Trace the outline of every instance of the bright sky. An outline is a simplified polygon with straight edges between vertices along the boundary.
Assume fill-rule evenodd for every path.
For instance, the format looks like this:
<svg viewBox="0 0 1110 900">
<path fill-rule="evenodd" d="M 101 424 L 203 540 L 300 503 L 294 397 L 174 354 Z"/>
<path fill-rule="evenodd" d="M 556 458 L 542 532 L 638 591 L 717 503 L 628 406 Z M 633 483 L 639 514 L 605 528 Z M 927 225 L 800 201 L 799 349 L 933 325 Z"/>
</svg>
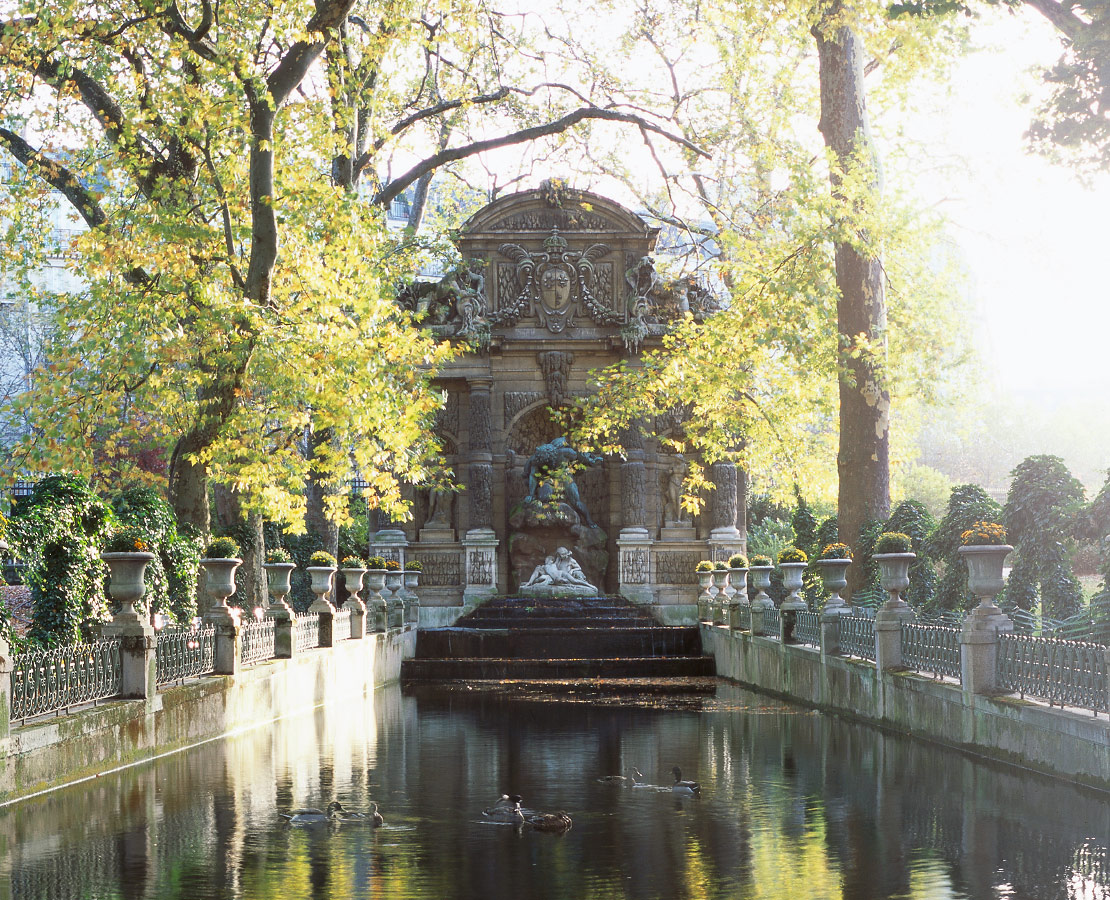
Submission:
<svg viewBox="0 0 1110 900">
<path fill-rule="evenodd" d="M 1110 394 L 1107 340 L 1110 335 L 1110 290 L 1107 273 L 1110 199 L 1110 175 L 1103 176 L 1093 187 L 1085 188 L 1063 167 L 1026 151 L 1023 135 L 1032 119 L 1031 107 L 1020 98 L 1039 83 L 1028 71 L 1049 66 L 1062 54 L 1058 35 L 1041 16 L 1023 6 L 1015 15 L 1003 10 L 988 11 L 972 30 L 980 50 L 964 59 L 954 73 L 952 93 L 940 110 L 915 123 L 912 129 L 943 153 L 956 155 L 962 162 L 929 197 L 951 219 L 951 233 L 962 249 L 971 274 L 971 294 L 979 309 L 982 354 L 986 368 L 995 373 L 1001 390 L 1059 396 L 1061 392 Z"/>
</svg>

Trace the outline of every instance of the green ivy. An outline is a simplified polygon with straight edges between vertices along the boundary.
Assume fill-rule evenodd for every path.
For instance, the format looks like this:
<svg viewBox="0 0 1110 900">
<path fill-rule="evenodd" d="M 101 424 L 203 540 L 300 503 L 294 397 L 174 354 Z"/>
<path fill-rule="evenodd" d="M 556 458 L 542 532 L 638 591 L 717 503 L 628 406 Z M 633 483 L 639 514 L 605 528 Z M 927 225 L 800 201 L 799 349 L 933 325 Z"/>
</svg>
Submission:
<svg viewBox="0 0 1110 900">
<path fill-rule="evenodd" d="M 1013 477 L 1003 512 L 1003 523 L 1015 548 L 1013 565 L 1006 589 L 1006 599 L 1022 609 L 1032 609 L 1040 592 L 1042 615 L 1059 619 L 1078 613 L 1082 598 L 1082 591 L 1070 568 L 1068 542 L 1075 536 L 1077 515 L 1085 499 L 1082 484 L 1073 476 L 1059 457 L 1048 455 L 1036 455 L 1023 460 L 1012 472 Z"/>
<path fill-rule="evenodd" d="M 888 532 L 899 532 L 910 536 L 912 551 L 918 555 L 909 570 L 910 586 L 904 597 L 914 608 L 929 609 L 935 608 L 938 584 L 938 574 L 934 564 L 927 554 L 928 539 L 937 527 L 936 519 L 921 501 L 908 499 L 899 503 L 892 512 L 883 529 Z"/>
<path fill-rule="evenodd" d="M 968 589 L 967 580 L 968 576 L 967 565 L 958 551 L 962 543 L 961 534 L 978 521 L 998 521 L 1002 515 L 1001 506 L 989 496 L 982 487 L 972 484 L 962 484 L 952 489 L 945 515 L 926 543 L 926 551 L 931 558 L 944 566 L 944 573 L 937 588 L 935 606 L 941 610 L 960 611 L 969 609 L 978 602 Z"/>
<path fill-rule="evenodd" d="M 82 636 L 82 632 L 111 618 L 104 587 L 107 568 L 100 558 L 100 548 L 107 539 L 115 523 L 112 510 L 93 493 L 85 479 L 72 475 L 46 476 L 35 485 L 30 496 L 19 504 L 9 523 L 9 538 L 14 551 L 27 565 L 26 580 L 31 589 L 33 608 L 29 639 L 36 644 L 51 645 L 77 642 Z"/>
</svg>

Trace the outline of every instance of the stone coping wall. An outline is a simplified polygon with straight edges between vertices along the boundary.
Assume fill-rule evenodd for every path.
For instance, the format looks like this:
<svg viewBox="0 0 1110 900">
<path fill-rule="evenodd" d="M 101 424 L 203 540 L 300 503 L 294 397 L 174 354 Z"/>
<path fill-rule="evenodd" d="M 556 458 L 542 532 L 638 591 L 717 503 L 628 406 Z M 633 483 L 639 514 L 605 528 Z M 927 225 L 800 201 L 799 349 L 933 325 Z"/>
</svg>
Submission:
<svg viewBox="0 0 1110 900">
<path fill-rule="evenodd" d="M 907 671 L 879 671 L 873 662 L 826 654 L 814 647 L 784 644 L 775 639 L 703 623 L 701 631 L 704 650 L 715 657 L 717 675 L 745 686 L 837 714 L 871 723 L 1005 763 L 1021 766 L 1110 792 L 1110 722 L 1108 718 L 1009 696 L 988 696 L 965 691 L 960 685 Z"/>
<path fill-rule="evenodd" d="M 164 686 L 149 700 L 118 700 L 63 716 L 31 721 L 21 727 L 13 727 L 6 741 L 0 741 L 0 804 L 180 750 L 243 729 L 256 727 L 284 716 L 374 690 L 378 686 L 399 680 L 401 660 L 415 655 L 415 629 L 367 635 L 365 639 L 339 642 L 335 647 L 307 650 L 289 659 L 275 659 L 242 669 L 234 676 L 208 676 L 181 684 Z"/>
</svg>

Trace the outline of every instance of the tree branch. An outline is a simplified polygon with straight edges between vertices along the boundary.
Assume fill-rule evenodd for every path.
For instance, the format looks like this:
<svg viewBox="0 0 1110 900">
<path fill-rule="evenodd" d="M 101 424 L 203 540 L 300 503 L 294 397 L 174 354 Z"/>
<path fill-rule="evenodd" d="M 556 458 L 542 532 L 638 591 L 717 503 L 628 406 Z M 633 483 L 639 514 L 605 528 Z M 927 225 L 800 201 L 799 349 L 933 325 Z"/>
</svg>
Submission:
<svg viewBox="0 0 1110 900">
<path fill-rule="evenodd" d="M 444 150 L 422 161 L 384 187 L 374 198 L 374 202 L 385 207 L 421 176 L 449 163 L 501 147 L 510 146 L 565 132 L 572 127 L 585 120 L 600 120 L 622 122 L 635 125 L 642 129 L 659 135 L 705 158 L 710 158 L 710 154 L 684 138 L 669 132 L 658 125 L 639 116 L 615 110 L 592 107 L 576 109 L 558 119 L 536 126 L 519 130 L 496 138 L 473 142 L 469 144 Z"/>
<path fill-rule="evenodd" d="M 1069 9 L 1054 0 L 1025 0 L 1026 4 L 1034 8 L 1043 15 L 1063 34 L 1074 43 L 1089 25 L 1077 16 Z"/>
<path fill-rule="evenodd" d="M 50 158 L 34 148 L 18 135 L 6 128 L 0 127 L 0 137 L 7 145 L 9 150 L 23 165 L 33 170 L 44 180 L 64 195 L 79 213 L 90 228 L 100 227 L 107 222 L 107 217 L 100 204 L 89 190 L 81 185 L 76 175 L 64 165 Z"/>
</svg>

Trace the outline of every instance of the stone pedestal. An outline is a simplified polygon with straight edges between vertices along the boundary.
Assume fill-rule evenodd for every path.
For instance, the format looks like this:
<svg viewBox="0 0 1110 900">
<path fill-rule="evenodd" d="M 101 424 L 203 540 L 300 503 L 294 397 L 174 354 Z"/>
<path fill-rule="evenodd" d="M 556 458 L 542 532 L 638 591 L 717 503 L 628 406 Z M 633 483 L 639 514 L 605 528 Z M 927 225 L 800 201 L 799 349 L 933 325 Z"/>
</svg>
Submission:
<svg viewBox="0 0 1110 900">
<path fill-rule="evenodd" d="M 334 643 L 334 616 L 336 611 L 334 606 L 322 597 L 318 597 L 308 608 L 308 612 L 319 616 L 319 647 L 332 647 Z"/>
<path fill-rule="evenodd" d="M 237 675 L 240 668 L 241 656 L 240 636 L 241 624 L 241 615 L 239 610 L 220 605 L 212 607 L 203 618 L 204 624 L 213 626 L 215 631 L 214 642 L 214 674 L 227 675 Z"/>
<path fill-rule="evenodd" d="M 419 542 L 422 544 L 454 543 L 456 533 L 454 528 L 436 525 L 422 527 L 419 532 Z"/>
<path fill-rule="evenodd" d="M 275 659 L 291 659 L 297 652 L 295 633 L 295 625 L 296 619 L 294 613 L 289 609 L 275 609 L 271 607 L 267 612 L 267 617 L 273 619 L 275 636 Z"/>
<path fill-rule="evenodd" d="M 874 627 L 876 646 L 876 666 L 881 671 L 904 668 L 902 660 L 901 643 L 901 628 L 903 622 L 913 622 L 915 617 L 911 608 L 905 606 L 900 608 L 880 608 L 876 614 Z"/>
<path fill-rule="evenodd" d="M 617 540 L 619 559 L 619 593 L 632 602 L 641 605 L 651 605 L 656 599 L 652 588 L 651 557 L 652 542 L 647 527 L 627 527 L 622 529 Z"/>
<path fill-rule="evenodd" d="M 11 673 L 14 667 L 13 660 L 9 644 L 0 636 L 0 754 L 6 755 L 10 732 L 11 688 Z"/>
<path fill-rule="evenodd" d="M 388 528 L 377 531 L 371 538 L 369 552 L 369 556 L 379 556 L 386 560 L 393 560 L 403 565 L 405 561 L 405 552 L 409 545 L 407 538 L 403 530 L 396 528 Z"/>
<path fill-rule="evenodd" d="M 674 521 L 668 520 L 660 530 L 660 540 L 669 542 L 686 541 L 692 541 L 697 538 L 696 530 L 691 522 Z"/>
<path fill-rule="evenodd" d="M 102 637 L 108 639 L 120 638 L 121 642 L 121 695 L 126 698 L 141 699 L 153 699 L 157 692 L 156 639 L 155 632 L 148 622 L 137 618 L 118 616 L 103 628 Z"/>
<path fill-rule="evenodd" d="M 463 603 L 465 607 L 471 608 L 488 599 L 496 594 L 498 581 L 497 562 L 497 550 L 499 542 L 494 531 L 488 527 L 468 530 L 462 542 L 465 556 L 465 580 Z"/>
<path fill-rule="evenodd" d="M 997 662 L 1000 633 L 1013 631 L 1013 621 L 993 604 L 977 606 L 966 618 L 961 633 L 961 683 L 966 694 L 991 694 L 997 691 Z"/>
</svg>

